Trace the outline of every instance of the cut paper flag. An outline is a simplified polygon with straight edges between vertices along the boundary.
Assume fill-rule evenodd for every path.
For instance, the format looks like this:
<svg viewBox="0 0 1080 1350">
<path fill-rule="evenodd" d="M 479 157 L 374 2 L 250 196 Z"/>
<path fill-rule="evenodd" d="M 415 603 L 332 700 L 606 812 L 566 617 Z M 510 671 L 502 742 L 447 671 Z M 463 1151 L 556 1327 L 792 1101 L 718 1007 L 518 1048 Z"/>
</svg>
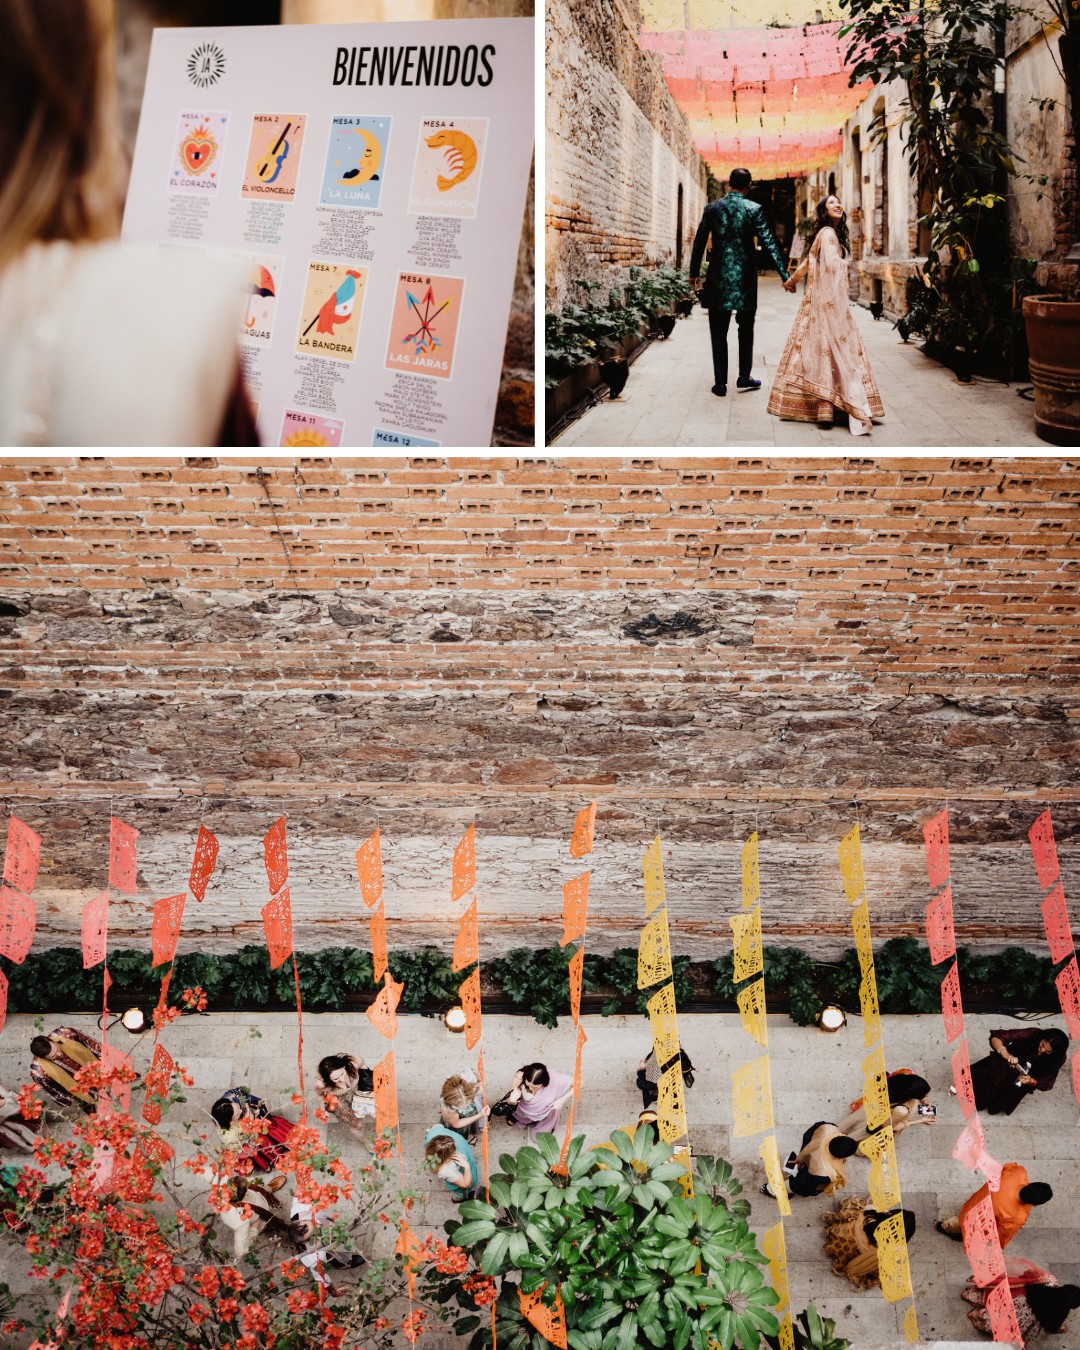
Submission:
<svg viewBox="0 0 1080 1350">
<path fill-rule="evenodd" d="M 476 964 L 479 960 L 478 937 L 478 915 L 477 902 L 475 897 L 461 917 L 458 934 L 454 943 L 452 955 L 452 970 L 456 972 Z"/>
<path fill-rule="evenodd" d="M 6 1020 L 8 1001 L 9 982 L 5 974 L 0 970 L 0 1033 L 3 1030 Z"/>
<path fill-rule="evenodd" d="M 788 1217 L 791 1213 L 790 1201 L 783 1174 L 775 1136 L 770 1133 L 759 1146 L 759 1153 L 765 1169 L 766 1177 L 777 1203 L 781 1215 Z"/>
<path fill-rule="evenodd" d="M 569 1000 L 572 1019 L 576 1024 L 580 1022 L 580 1010 L 583 972 L 584 952 L 582 947 L 578 949 L 568 963 Z"/>
<path fill-rule="evenodd" d="M 932 964 L 939 964 L 954 957 L 956 952 L 951 886 L 947 886 L 926 906 L 926 926 L 928 945 Z"/>
<path fill-rule="evenodd" d="M 1059 868 L 1050 811 L 1046 810 L 1033 822 L 1028 835 L 1034 864 L 1041 888 L 1045 891 L 1059 878 Z"/>
<path fill-rule="evenodd" d="M 389 1041 L 395 1038 L 397 1030 L 396 1010 L 400 1001 L 404 985 L 396 981 L 387 969 L 384 986 L 366 1011 L 366 1016 L 373 1027 Z"/>
<path fill-rule="evenodd" d="M 879 1270 L 882 1293 L 887 1302 L 893 1303 L 912 1296 L 912 1289 L 907 1245 L 901 1213 L 895 1213 L 881 1223 L 875 1231 L 878 1253 Z"/>
<path fill-rule="evenodd" d="M 733 980 L 737 984 L 763 971 L 763 960 L 761 918 L 760 908 L 756 907 L 748 912 L 730 916 L 728 921 L 733 931 Z"/>
<path fill-rule="evenodd" d="M 1076 1052 L 1072 1057 L 1071 1066 L 1074 1095 L 1080 1104 L 1080 1052 Z"/>
<path fill-rule="evenodd" d="M 662 1069 L 671 1059 L 679 1054 L 680 1046 L 673 984 L 669 983 L 663 986 L 646 1003 L 653 1040 L 654 1057 L 658 1067 Z"/>
<path fill-rule="evenodd" d="M 98 1097 L 97 1112 L 99 1116 L 107 1114 L 111 1109 L 111 1103 L 115 1103 L 123 1113 L 129 1112 L 132 1083 L 114 1081 L 101 1090 Z M 103 1039 L 101 1061 L 103 1071 L 112 1072 L 131 1067 L 131 1058 L 111 1043 Z"/>
<path fill-rule="evenodd" d="M 964 1032 L 964 1019 L 957 964 L 955 959 L 941 983 L 942 1014 L 946 1037 L 950 1043 Z"/>
<path fill-rule="evenodd" d="M 790 1310 L 781 1318 L 778 1341 L 781 1350 L 794 1350 L 795 1345 L 793 1320 Z"/>
<path fill-rule="evenodd" d="M 658 1087 L 657 1113 L 660 1140 L 673 1144 L 687 1135 L 683 1074 L 680 1061 L 676 1060 L 661 1074 Z"/>
<path fill-rule="evenodd" d="M 873 948 L 867 901 L 855 905 L 851 911 L 852 929 L 861 972 L 864 978 L 873 966 Z"/>
<path fill-rule="evenodd" d="M 3 881 L 27 895 L 34 889 L 40 866 L 41 837 L 21 820 L 13 815 L 9 817 L 3 874 Z"/>
<path fill-rule="evenodd" d="M 1075 956 L 1060 970 L 1055 979 L 1062 1011 L 1064 1017 L 1069 1029 L 1070 1037 L 1074 1040 L 1080 1039 L 1080 970 Z"/>
<path fill-rule="evenodd" d="M 1006 1269 L 991 1199 L 988 1194 L 968 1211 L 962 1222 L 963 1243 L 972 1271 L 974 1282 L 979 1288 L 988 1288 L 1005 1278 Z"/>
<path fill-rule="evenodd" d="M 1051 959 L 1055 964 L 1068 959 L 1073 952 L 1074 944 L 1062 884 L 1059 882 L 1043 901 L 1041 908 Z"/>
<path fill-rule="evenodd" d="M 967 1121 L 952 1150 L 952 1156 L 970 1170 L 976 1170 L 985 1149 L 985 1138 L 979 1115 L 973 1114 Z"/>
<path fill-rule="evenodd" d="M 286 832 L 286 816 L 281 816 L 269 829 L 263 840 L 264 864 L 271 896 L 275 896 L 288 880 L 288 866 Z"/>
<path fill-rule="evenodd" d="M 151 936 L 152 946 L 152 966 L 158 966 L 172 961 L 175 954 L 181 929 L 187 893 L 183 892 L 157 900 L 154 905 Z"/>
<path fill-rule="evenodd" d="M 587 908 L 591 873 L 587 871 L 565 883 L 563 887 L 563 935 L 559 945 L 564 946 L 583 937 L 586 930 Z"/>
<path fill-rule="evenodd" d="M 138 831 L 115 817 L 110 817 L 109 885 L 128 895 L 135 895 L 137 891 L 136 874 L 137 870 L 136 851 Z"/>
<path fill-rule="evenodd" d="M 396 1075 L 393 1050 L 389 1050 L 382 1060 L 373 1069 L 373 1087 L 376 1110 L 376 1129 L 379 1133 L 385 1129 L 396 1129 L 398 1125 L 398 1104 L 396 1082 Z"/>
<path fill-rule="evenodd" d="M 950 870 L 948 823 L 948 811 L 943 810 L 926 823 L 923 828 L 925 855 L 930 889 L 935 890 L 949 880 Z"/>
<path fill-rule="evenodd" d="M 153 1126 L 160 1123 L 163 1111 L 161 1100 L 168 1092 L 174 1066 L 173 1058 L 162 1045 L 157 1044 L 154 1049 L 151 1066 L 145 1078 L 145 1094 L 141 1117 Z"/>
<path fill-rule="evenodd" d="M 189 879 L 189 889 L 199 903 L 203 902 L 208 884 L 216 866 L 219 850 L 219 841 L 204 825 L 200 824 Z"/>
<path fill-rule="evenodd" d="M 543 1285 L 532 1294 L 525 1294 L 519 1289 L 519 1304 L 522 1315 L 550 1344 L 562 1350 L 567 1350 L 567 1344 L 564 1308 L 557 1289 L 553 1304 L 549 1307 L 543 1301 L 543 1293 L 547 1286 Z"/>
<path fill-rule="evenodd" d="M 784 1226 L 781 1220 L 769 1228 L 761 1237 L 761 1250 L 768 1260 L 771 1283 L 777 1295 L 776 1308 L 782 1308 L 790 1302 L 790 1295 L 784 1236 Z"/>
<path fill-rule="evenodd" d="M 451 901 L 456 901 L 473 889 L 476 884 L 475 825 L 470 825 L 455 849 L 452 867 Z"/>
<path fill-rule="evenodd" d="M 647 850 L 643 858 L 645 916 L 647 917 L 665 903 L 665 888 L 662 858 L 662 847 L 660 837 L 657 836 Z"/>
<path fill-rule="evenodd" d="M 985 1306 L 989 1315 L 993 1341 L 1023 1346 L 1024 1342 L 1018 1323 L 1013 1296 L 1008 1281 L 1004 1280 L 985 1295 Z"/>
<path fill-rule="evenodd" d="M 868 1131 L 876 1131 L 890 1119 L 890 1108 L 888 1098 L 887 1076 L 882 1045 L 878 1044 L 863 1058 L 862 1067 L 864 1086 L 863 1105 Z"/>
<path fill-rule="evenodd" d="M 482 1033 L 480 977 L 479 969 L 475 969 L 459 987 L 459 995 L 466 1019 L 464 1031 L 466 1048 L 471 1049 L 479 1042 Z"/>
<path fill-rule="evenodd" d="M 388 954 L 384 907 L 381 901 L 372 912 L 369 922 L 373 960 L 373 976 L 376 983 L 381 982 L 388 969 Z"/>
<path fill-rule="evenodd" d="M 406 1271 L 410 1301 L 415 1298 L 416 1272 L 423 1260 L 423 1245 L 404 1217 L 400 1221 L 398 1238 L 393 1252 L 402 1258 Z"/>
<path fill-rule="evenodd" d="M 904 1321 L 904 1333 L 906 1344 L 918 1344 L 921 1339 L 919 1331 L 915 1304 L 913 1303 L 905 1312 Z"/>
<path fill-rule="evenodd" d="M 873 1207 L 878 1210 L 887 1210 L 899 1205 L 901 1196 L 894 1138 L 891 1126 L 887 1125 L 858 1146 L 871 1160 L 871 1164 L 868 1187 Z"/>
<path fill-rule="evenodd" d="M 768 1049 L 768 1031 L 767 1027 L 765 986 L 763 978 L 759 978 L 737 992 L 737 1002 L 742 1028 L 763 1048 Z"/>
<path fill-rule="evenodd" d="M 83 908 L 81 930 L 83 961 L 84 969 L 89 969 L 103 961 L 106 955 L 108 920 L 109 892 L 105 891 L 87 903 Z"/>
<path fill-rule="evenodd" d="M 639 943 L 637 984 L 639 989 L 647 989 L 663 981 L 671 979 L 672 970 L 666 909 L 648 922 L 642 930 Z"/>
<path fill-rule="evenodd" d="M 0 954 L 17 964 L 22 964 L 31 949 L 36 927 L 36 903 L 32 897 L 6 884 L 0 884 Z"/>
<path fill-rule="evenodd" d="M 370 909 L 376 904 L 381 896 L 383 887 L 381 861 L 381 849 L 380 832 L 378 828 L 360 845 L 356 852 L 356 863 L 359 886 L 364 904 Z"/>
<path fill-rule="evenodd" d="M 744 844 L 741 853 L 741 871 L 742 877 L 741 890 L 743 911 L 748 910 L 757 902 L 760 895 L 760 886 L 758 852 L 758 835 L 755 830 Z"/>
<path fill-rule="evenodd" d="M 966 1036 L 961 1039 L 957 1049 L 953 1054 L 951 1063 L 953 1084 L 956 1090 L 957 1099 L 965 1118 L 970 1120 L 976 1109 Z"/>
<path fill-rule="evenodd" d="M 849 902 L 854 904 L 862 894 L 865 884 L 859 827 L 857 823 L 843 839 L 838 847 L 841 875 Z"/>
<path fill-rule="evenodd" d="M 575 1057 L 575 1065 L 573 1083 L 573 1094 L 576 1100 L 580 1101 L 582 1074 L 582 1050 L 587 1041 L 587 1036 L 582 1027 L 578 1024 Z"/>
<path fill-rule="evenodd" d="M 764 1055 L 751 1063 L 736 1069 L 733 1074 L 733 1091 L 734 1137 L 741 1138 L 772 1130 L 774 1125 L 769 1062 L 769 1055 Z"/>
<path fill-rule="evenodd" d="M 872 965 L 867 971 L 860 984 L 859 996 L 861 1013 L 863 1021 L 863 1034 L 864 1046 L 869 1046 L 879 1039 L 881 1034 L 879 1003 L 874 969 Z"/>
<path fill-rule="evenodd" d="M 572 858 L 578 858 L 588 855 L 593 850 L 596 803 L 592 802 L 578 813 L 572 835 L 569 851 Z"/>
<path fill-rule="evenodd" d="M 293 940 L 290 891 L 286 887 L 263 907 L 261 912 L 271 968 L 276 969 L 282 965 L 293 952 Z"/>
</svg>

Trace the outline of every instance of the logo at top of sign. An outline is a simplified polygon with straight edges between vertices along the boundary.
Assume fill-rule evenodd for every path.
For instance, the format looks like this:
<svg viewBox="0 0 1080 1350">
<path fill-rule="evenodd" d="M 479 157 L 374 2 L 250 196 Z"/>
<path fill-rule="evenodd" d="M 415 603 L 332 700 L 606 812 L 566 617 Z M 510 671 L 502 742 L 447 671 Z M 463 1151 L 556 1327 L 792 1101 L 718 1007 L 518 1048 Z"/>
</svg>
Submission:
<svg viewBox="0 0 1080 1350">
<path fill-rule="evenodd" d="M 187 60 L 187 71 L 189 80 L 200 88 L 207 88 L 215 84 L 223 76 L 226 66 L 226 60 L 224 52 L 218 44 L 211 42 L 204 42 L 195 48 Z"/>
<path fill-rule="evenodd" d="M 439 131 L 426 139 L 426 144 L 430 149 L 443 150 L 447 166 L 453 176 L 438 175 L 437 185 L 440 192 L 445 192 L 466 180 L 475 170 L 478 160 L 478 152 L 476 142 L 464 131 L 451 129 Z"/>
</svg>

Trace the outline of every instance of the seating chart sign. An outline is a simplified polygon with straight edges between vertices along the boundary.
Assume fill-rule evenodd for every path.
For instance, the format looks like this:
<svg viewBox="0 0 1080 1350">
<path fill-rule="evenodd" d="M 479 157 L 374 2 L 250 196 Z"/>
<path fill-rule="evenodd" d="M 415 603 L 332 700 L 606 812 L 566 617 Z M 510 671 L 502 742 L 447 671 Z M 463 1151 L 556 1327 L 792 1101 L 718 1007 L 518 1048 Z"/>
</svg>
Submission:
<svg viewBox="0 0 1080 1350">
<path fill-rule="evenodd" d="M 488 446 L 494 419 L 533 147 L 534 20 L 524 18 L 404 23 L 169 29 L 155 31 L 124 223 L 124 239 L 143 245 L 233 254 L 246 288 L 235 319 L 244 373 L 263 445 L 295 448 Z"/>
</svg>

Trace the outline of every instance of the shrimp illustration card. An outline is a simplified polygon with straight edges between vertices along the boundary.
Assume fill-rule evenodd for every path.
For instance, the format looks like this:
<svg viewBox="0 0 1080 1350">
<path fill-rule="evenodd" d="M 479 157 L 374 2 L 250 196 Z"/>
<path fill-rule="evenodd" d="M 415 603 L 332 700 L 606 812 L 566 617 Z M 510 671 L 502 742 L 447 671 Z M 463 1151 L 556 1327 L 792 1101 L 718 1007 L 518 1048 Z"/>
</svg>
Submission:
<svg viewBox="0 0 1080 1350">
<path fill-rule="evenodd" d="M 361 266 L 310 261 L 309 270 L 296 347 L 297 354 L 327 357 L 338 361 L 353 362 L 356 355 L 358 328 L 367 284 L 368 268 Z"/>
<path fill-rule="evenodd" d="M 229 113 L 203 112 L 181 112 L 174 144 L 168 189 L 170 193 L 204 196 L 214 196 L 218 191 L 229 119 Z"/>
<path fill-rule="evenodd" d="M 243 318 L 241 326 L 241 341 L 266 348 L 271 344 L 285 265 L 285 257 L 263 254 L 242 254 L 249 267 L 249 276 Z"/>
<path fill-rule="evenodd" d="M 410 213 L 471 218 L 476 217 L 484 152 L 490 122 L 487 118 L 434 118 L 421 121 L 409 206 Z"/>
<path fill-rule="evenodd" d="M 377 209 L 380 202 L 391 124 L 390 117 L 342 115 L 333 117 L 320 198 L 322 205 Z"/>
<path fill-rule="evenodd" d="M 465 279 L 436 275 L 401 273 L 398 278 L 385 367 L 397 371 L 406 371 L 447 379 L 451 377 L 455 346 Z"/>
<path fill-rule="evenodd" d="M 248 148 L 242 190 L 242 197 L 253 199 L 287 201 L 294 201 L 307 117 L 300 114 L 254 114 Z"/>
<path fill-rule="evenodd" d="M 281 447 L 298 448 L 334 448 L 341 446 L 344 433 L 344 422 L 302 410 L 287 409 L 284 416 L 279 443 Z"/>
</svg>

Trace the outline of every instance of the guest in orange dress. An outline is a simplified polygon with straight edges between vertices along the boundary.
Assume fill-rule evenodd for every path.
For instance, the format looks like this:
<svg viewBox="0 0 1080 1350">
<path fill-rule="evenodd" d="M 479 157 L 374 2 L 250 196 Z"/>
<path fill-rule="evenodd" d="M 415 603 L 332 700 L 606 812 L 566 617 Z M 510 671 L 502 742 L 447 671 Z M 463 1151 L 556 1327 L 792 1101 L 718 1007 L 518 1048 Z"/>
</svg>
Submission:
<svg viewBox="0 0 1080 1350">
<path fill-rule="evenodd" d="M 998 1191 L 992 1192 L 986 1183 L 970 1197 L 961 1208 L 958 1215 L 936 1223 L 934 1228 L 957 1241 L 962 1240 L 963 1223 L 969 1213 L 988 1196 L 990 1197 L 1001 1247 L 1005 1247 L 1016 1235 L 1027 1221 L 1033 1207 L 1048 1202 L 1054 1193 L 1047 1183 L 1029 1182 L 1026 1167 L 1017 1163 L 1004 1164 Z"/>
</svg>

